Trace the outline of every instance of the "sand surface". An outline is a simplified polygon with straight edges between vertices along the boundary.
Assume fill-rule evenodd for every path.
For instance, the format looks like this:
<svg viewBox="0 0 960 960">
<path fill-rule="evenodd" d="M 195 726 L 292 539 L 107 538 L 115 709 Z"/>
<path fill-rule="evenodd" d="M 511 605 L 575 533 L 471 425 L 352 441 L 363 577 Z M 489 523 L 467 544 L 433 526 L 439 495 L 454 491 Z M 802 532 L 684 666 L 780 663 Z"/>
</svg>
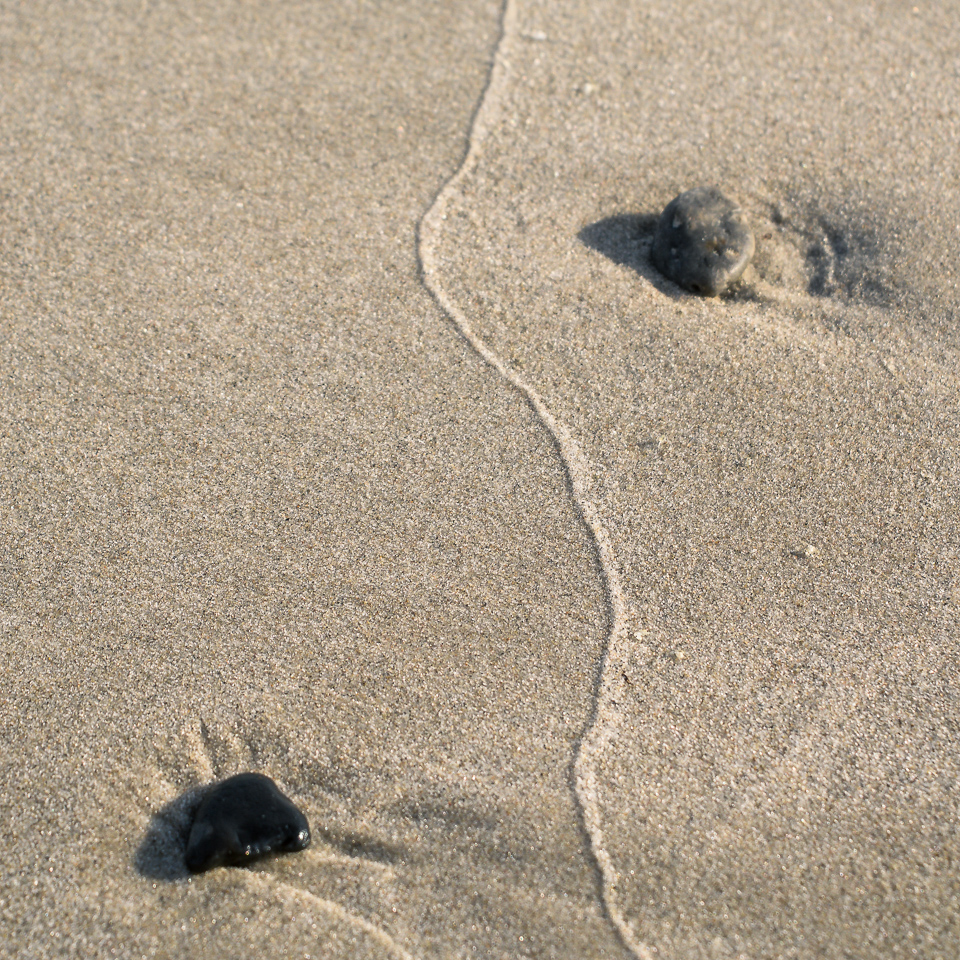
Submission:
<svg viewBox="0 0 960 960">
<path fill-rule="evenodd" d="M 960 952 L 960 667 L 960 260 L 960 3 L 690 1 L 408 2 L 0 2 L 0 844 L 0 957 L 741 958 L 953 958 Z M 310 817 L 315 842 L 303 854 L 188 878 L 182 839 L 199 786 L 248 768 L 270 774 Z M 651 270 L 646 256 L 654 215 L 682 188 L 715 183 L 742 203 L 758 233 L 758 257 L 734 296 L 706 301 L 686 296 Z"/>
</svg>

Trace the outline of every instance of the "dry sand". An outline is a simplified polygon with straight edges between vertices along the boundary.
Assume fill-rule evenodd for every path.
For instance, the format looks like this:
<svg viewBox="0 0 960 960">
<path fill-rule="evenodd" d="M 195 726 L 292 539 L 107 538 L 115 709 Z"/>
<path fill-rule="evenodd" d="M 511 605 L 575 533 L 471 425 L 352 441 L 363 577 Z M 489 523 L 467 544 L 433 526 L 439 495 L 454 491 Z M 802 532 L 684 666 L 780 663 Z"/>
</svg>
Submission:
<svg viewBox="0 0 960 960">
<path fill-rule="evenodd" d="M 0 654 L 1 955 L 13 957 L 328 957 L 801 958 L 954 957 L 960 952 L 958 431 L 960 4 L 691 2 L 397 3 L 0 2 Z M 182 833 L 198 786 L 247 768 L 271 774 L 310 817 L 315 843 L 303 854 L 187 878 Z M 735 296 L 706 302 L 683 295 L 647 266 L 651 219 L 677 191 L 714 182 L 743 203 L 758 231 L 757 261 Z"/>
<path fill-rule="evenodd" d="M 960 4 L 690 2 L 519 4 L 471 159 L 444 200 L 431 271 L 478 340 L 536 395 L 579 448 L 569 457 L 609 552 L 611 593 L 620 600 L 594 723 L 578 765 L 579 789 L 606 882 L 609 911 L 639 955 L 678 958 L 948 957 L 960 955 L 958 753 L 960 313 Z M 691 298 L 657 276 L 646 260 L 653 218 L 677 192 L 713 182 L 742 202 L 758 232 L 759 253 L 742 291 L 724 301 Z"/>
</svg>

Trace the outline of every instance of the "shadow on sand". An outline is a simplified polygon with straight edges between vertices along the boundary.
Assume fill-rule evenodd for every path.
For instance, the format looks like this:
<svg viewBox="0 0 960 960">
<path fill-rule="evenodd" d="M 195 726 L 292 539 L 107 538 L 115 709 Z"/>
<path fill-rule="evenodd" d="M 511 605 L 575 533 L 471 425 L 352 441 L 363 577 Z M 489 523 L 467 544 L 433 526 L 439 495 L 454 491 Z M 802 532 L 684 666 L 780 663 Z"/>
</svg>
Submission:
<svg viewBox="0 0 960 960">
<path fill-rule="evenodd" d="M 676 299 L 686 296 L 683 291 L 660 273 L 650 261 L 650 251 L 659 217 L 653 214 L 621 214 L 602 219 L 586 226 L 578 232 L 578 238 L 584 245 L 599 252 L 615 263 L 631 268 L 666 296 Z"/>
<path fill-rule="evenodd" d="M 156 880 L 175 881 L 191 876 L 184 861 L 187 839 L 195 813 L 209 786 L 198 786 L 189 789 L 156 812 L 134 856 L 134 867 L 141 876 Z"/>
</svg>

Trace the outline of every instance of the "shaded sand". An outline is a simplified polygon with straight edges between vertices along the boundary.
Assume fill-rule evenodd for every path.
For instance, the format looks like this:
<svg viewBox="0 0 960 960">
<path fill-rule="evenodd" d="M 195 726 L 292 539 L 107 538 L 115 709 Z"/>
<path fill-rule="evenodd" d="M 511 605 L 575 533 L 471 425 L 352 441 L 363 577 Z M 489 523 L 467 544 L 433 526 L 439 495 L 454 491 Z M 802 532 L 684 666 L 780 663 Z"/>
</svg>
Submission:
<svg viewBox="0 0 960 960">
<path fill-rule="evenodd" d="M 600 881 L 574 792 L 574 764 L 593 706 L 609 621 L 601 573 L 552 438 L 530 406 L 464 343 L 421 281 L 416 225 L 462 160 L 500 29 L 500 7 L 489 3 L 91 2 L 0 4 L 0 656 L 0 847 L 0 955 L 7 957 L 627 957 L 600 901 Z M 249 768 L 268 773 L 310 818 L 314 844 L 302 855 L 186 878 L 182 844 L 199 785 Z"/>
<path fill-rule="evenodd" d="M 960 153 L 960 3 L 642 3 L 517 3 L 467 164 L 424 226 L 427 275 L 470 338 L 541 406 L 568 452 L 576 495 L 598 532 L 616 610 L 596 716 L 577 763 L 578 794 L 604 875 L 607 908 L 638 956 L 673 958 L 946 958 L 960 954 L 958 662 L 960 635 L 958 423 L 960 419 Z M 737 295 L 709 302 L 687 296 L 653 272 L 646 257 L 655 216 L 675 194 L 698 184 L 716 184 L 743 203 L 759 234 L 757 259 Z"/>
</svg>

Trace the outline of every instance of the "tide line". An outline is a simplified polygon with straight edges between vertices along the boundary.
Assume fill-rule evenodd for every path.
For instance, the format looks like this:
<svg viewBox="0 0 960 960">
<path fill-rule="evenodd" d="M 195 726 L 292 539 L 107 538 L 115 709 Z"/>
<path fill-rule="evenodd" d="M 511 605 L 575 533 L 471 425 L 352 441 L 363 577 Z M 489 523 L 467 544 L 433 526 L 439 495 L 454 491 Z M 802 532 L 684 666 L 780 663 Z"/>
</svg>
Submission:
<svg viewBox="0 0 960 960">
<path fill-rule="evenodd" d="M 605 845 L 596 771 L 597 761 L 604 747 L 616 736 L 617 722 L 616 712 L 601 709 L 611 690 L 609 665 L 622 660 L 627 631 L 626 605 L 618 566 L 612 545 L 597 509 L 588 495 L 590 467 L 569 430 L 555 417 L 540 394 L 503 361 L 475 332 L 465 314 L 447 293 L 440 282 L 441 266 L 438 251 L 447 211 L 461 183 L 475 170 L 481 157 L 480 146 L 487 133 L 496 126 L 500 113 L 501 94 L 509 78 L 509 48 L 517 36 L 516 0 L 505 0 L 502 10 L 500 36 L 487 83 L 474 116 L 465 156 L 458 170 L 442 188 L 421 221 L 418 234 L 419 258 L 425 285 L 469 346 L 524 397 L 555 441 L 580 516 L 595 547 L 599 561 L 608 605 L 609 630 L 600 668 L 600 679 L 587 731 L 580 743 L 574 767 L 576 796 L 599 874 L 604 908 L 626 949 L 640 960 L 654 960 L 648 948 L 640 942 L 618 908 L 616 893 L 618 876 Z"/>
</svg>

